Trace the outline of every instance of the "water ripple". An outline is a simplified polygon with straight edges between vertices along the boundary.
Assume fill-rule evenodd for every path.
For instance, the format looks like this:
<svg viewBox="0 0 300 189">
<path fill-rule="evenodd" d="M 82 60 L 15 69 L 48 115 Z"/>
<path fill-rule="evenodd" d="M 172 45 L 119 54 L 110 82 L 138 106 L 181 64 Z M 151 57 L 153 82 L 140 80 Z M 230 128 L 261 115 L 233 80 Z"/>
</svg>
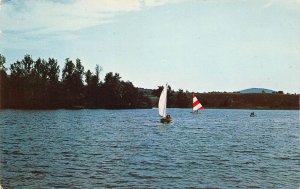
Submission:
<svg viewBox="0 0 300 189">
<path fill-rule="evenodd" d="M 174 120 L 172 124 L 166 125 L 160 124 L 157 110 L 83 110 L 23 111 L 5 110 L 0 112 L 0 163 L 1 173 L 0 182 L 2 187 L 7 188 L 275 188 L 298 188 L 300 184 L 300 177 L 299 168 L 300 164 L 299 147 L 300 138 L 299 111 L 256 111 L 259 116 L 252 118 L 248 117 L 251 110 L 204 110 L 200 115 L 191 115 L 189 109 L 169 109 Z"/>
</svg>

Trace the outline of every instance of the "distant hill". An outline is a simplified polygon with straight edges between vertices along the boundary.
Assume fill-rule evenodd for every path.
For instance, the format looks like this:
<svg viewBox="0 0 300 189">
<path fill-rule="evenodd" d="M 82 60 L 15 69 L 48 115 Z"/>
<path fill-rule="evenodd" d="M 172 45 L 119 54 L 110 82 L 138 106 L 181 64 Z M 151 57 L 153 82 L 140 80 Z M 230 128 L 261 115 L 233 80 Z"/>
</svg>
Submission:
<svg viewBox="0 0 300 189">
<path fill-rule="evenodd" d="M 245 94 L 251 94 L 266 93 L 271 94 L 275 91 L 269 89 L 261 88 L 250 88 L 248 89 L 247 89 L 239 91 L 240 93 Z"/>
</svg>

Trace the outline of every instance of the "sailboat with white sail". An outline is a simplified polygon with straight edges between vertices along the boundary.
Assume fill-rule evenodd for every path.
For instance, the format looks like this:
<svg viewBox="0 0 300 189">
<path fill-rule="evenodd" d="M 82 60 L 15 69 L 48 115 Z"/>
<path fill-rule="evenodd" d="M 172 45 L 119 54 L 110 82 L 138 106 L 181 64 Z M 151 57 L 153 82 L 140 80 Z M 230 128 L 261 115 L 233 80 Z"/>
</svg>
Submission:
<svg viewBox="0 0 300 189">
<path fill-rule="evenodd" d="M 170 115 L 167 115 L 167 92 L 168 86 L 166 83 L 166 85 L 163 89 L 160 96 L 158 105 L 159 115 L 162 117 L 160 121 L 162 123 L 169 123 L 171 122 L 171 118 Z"/>
<path fill-rule="evenodd" d="M 193 102 L 192 106 L 193 112 L 191 113 L 198 113 L 199 110 L 203 110 L 204 108 L 200 102 L 194 94 L 193 95 Z"/>
</svg>

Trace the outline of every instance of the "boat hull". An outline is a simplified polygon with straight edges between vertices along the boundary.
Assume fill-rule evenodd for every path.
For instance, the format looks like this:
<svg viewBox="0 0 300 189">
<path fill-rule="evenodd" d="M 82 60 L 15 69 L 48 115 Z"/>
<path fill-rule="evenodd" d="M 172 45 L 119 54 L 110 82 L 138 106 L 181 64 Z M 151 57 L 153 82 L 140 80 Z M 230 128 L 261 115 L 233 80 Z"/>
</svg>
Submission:
<svg viewBox="0 0 300 189">
<path fill-rule="evenodd" d="M 159 122 L 166 124 L 171 122 L 172 120 L 171 119 L 163 118 L 159 120 L 161 121 Z"/>
</svg>

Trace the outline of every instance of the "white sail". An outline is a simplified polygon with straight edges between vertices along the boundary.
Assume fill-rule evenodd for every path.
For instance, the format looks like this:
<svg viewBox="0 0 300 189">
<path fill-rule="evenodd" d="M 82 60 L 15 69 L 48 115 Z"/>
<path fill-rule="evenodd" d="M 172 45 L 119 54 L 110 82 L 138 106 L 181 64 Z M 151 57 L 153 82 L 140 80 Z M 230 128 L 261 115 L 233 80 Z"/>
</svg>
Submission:
<svg viewBox="0 0 300 189">
<path fill-rule="evenodd" d="M 160 96 L 159 101 L 158 107 L 159 111 L 159 115 L 163 117 L 166 117 L 166 112 L 167 96 L 167 84 L 163 89 Z"/>
</svg>

